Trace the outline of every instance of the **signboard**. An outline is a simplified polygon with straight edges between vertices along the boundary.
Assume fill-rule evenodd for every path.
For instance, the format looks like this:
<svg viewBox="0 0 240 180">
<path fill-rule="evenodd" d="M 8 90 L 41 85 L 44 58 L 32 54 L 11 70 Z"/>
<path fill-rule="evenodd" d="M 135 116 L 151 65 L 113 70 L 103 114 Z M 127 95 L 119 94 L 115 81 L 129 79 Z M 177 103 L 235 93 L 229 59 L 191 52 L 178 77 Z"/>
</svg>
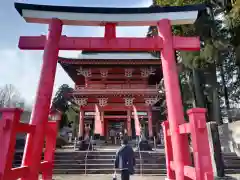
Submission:
<svg viewBox="0 0 240 180">
<path fill-rule="evenodd" d="M 137 112 L 137 115 L 140 116 L 147 116 L 147 112 Z M 132 115 L 134 115 L 134 112 L 132 112 Z"/>
<path fill-rule="evenodd" d="M 95 116 L 95 112 L 94 111 L 92 112 L 84 112 L 84 115 L 87 116 Z"/>
</svg>

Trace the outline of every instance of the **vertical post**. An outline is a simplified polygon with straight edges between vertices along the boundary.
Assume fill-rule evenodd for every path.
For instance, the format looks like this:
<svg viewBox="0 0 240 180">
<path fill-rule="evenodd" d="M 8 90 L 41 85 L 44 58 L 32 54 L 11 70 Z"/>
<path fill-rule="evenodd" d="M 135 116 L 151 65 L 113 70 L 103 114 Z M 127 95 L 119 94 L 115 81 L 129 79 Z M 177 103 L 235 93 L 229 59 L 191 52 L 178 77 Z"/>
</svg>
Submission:
<svg viewBox="0 0 240 180">
<path fill-rule="evenodd" d="M 191 109 L 187 112 L 189 116 L 190 124 L 191 128 L 192 142 L 194 157 L 194 161 L 196 172 L 196 179 L 200 180 L 205 179 L 205 176 L 208 175 L 208 180 L 213 180 L 213 171 L 211 159 L 209 142 L 208 137 L 208 133 L 206 123 L 206 119 L 205 115 L 206 111 L 204 108 L 193 108 L 195 109 Z"/>
<path fill-rule="evenodd" d="M 173 170 L 171 168 L 171 161 L 173 161 L 173 156 L 172 145 L 171 138 L 168 134 L 169 127 L 169 123 L 168 121 L 164 121 L 162 124 L 163 133 L 165 144 L 165 156 L 166 160 L 167 176 L 167 180 L 175 180 L 175 174 Z"/>
<path fill-rule="evenodd" d="M 153 137 L 153 130 L 152 115 L 152 111 L 151 106 L 149 106 L 148 111 L 148 124 L 149 138 L 152 139 Z"/>
<path fill-rule="evenodd" d="M 31 124 L 36 126 L 35 133 L 27 136 L 22 165 L 25 166 L 29 166 L 30 170 L 28 176 L 23 180 L 37 180 L 39 171 L 42 152 L 44 141 L 45 128 L 47 125 L 50 106 L 54 83 L 58 58 L 59 47 L 58 46 L 60 40 L 62 29 L 62 22 L 58 19 L 52 19 L 52 20 L 49 26 L 49 32 L 47 40 L 45 45 L 43 57 L 43 62 L 38 89 L 36 97 L 36 101 L 34 106 L 30 123 Z"/>
<path fill-rule="evenodd" d="M 178 130 L 179 124 L 183 124 L 185 122 L 184 117 L 182 102 L 177 71 L 177 67 L 175 59 L 175 51 L 173 45 L 173 40 L 171 26 L 169 19 L 162 19 L 158 23 L 159 34 L 163 41 L 163 48 L 161 52 L 162 72 L 163 70 L 164 83 L 166 91 L 166 98 L 168 114 L 168 118 L 170 127 L 172 144 L 173 148 L 174 159 L 174 163 L 176 175 L 176 180 L 184 180 L 184 165 L 191 165 L 191 162 L 187 135 L 180 135 Z"/>
<path fill-rule="evenodd" d="M 80 106 L 79 119 L 79 131 L 78 136 L 79 138 L 83 138 L 84 124 L 84 112 L 82 108 Z"/>
<path fill-rule="evenodd" d="M 114 23 L 107 23 L 105 26 L 105 32 L 104 37 L 109 40 L 115 38 L 116 38 L 116 24 Z"/>
<path fill-rule="evenodd" d="M 101 136 L 103 137 L 105 136 L 104 132 L 105 134 L 105 127 L 104 123 L 105 125 L 104 118 L 104 111 L 100 111 L 101 127 L 102 129 Z"/>
<path fill-rule="evenodd" d="M 132 135 L 131 122 L 131 109 L 128 109 L 127 112 L 127 127 L 128 137 L 131 137 Z"/>
<path fill-rule="evenodd" d="M 55 148 L 56 148 L 56 141 L 58 130 L 58 121 L 51 121 L 53 122 L 48 122 L 47 126 L 46 139 L 46 148 L 44 154 L 44 161 L 47 162 L 47 166 L 42 170 L 42 179 L 45 180 L 50 180 L 52 179 L 53 169 L 54 164 L 53 164 Z"/>
<path fill-rule="evenodd" d="M 17 129 L 18 124 L 20 120 L 20 118 L 22 111 L 21 109 L 12 109 L 8 108 L 6 109 L 0 109 L 1 116 L 0 119 L 0 140 L 1 144 L 0 149 L 0 178 L 1 180 L 10 178 L 9 177 L 9 172 L 12 167 L 12 164 L 14 157 Z"/>
</svg>

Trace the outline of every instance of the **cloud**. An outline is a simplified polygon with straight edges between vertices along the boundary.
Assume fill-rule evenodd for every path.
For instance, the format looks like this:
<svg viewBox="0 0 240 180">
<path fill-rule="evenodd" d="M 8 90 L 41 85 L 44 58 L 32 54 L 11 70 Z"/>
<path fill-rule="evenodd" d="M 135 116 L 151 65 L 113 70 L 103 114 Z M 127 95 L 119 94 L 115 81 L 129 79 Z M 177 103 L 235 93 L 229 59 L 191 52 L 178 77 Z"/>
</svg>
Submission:
<svg viewBox="0 0 240 180">
<path fill-rule="evenodd" d="M 0 50 L 0 55 L 3 60 L 1 64 L 3 68 L 1 69 L 0 74 L 1 79 L 0 86 L 7 84 L 13 84 L 17 88 L 21 95 L 25 100 L 28 105 L 34 102 L 37 89 L 39 80 L 42 63 L 42 52 L 38 51 L 21 51 L 17 49 L 9 49 L 5 50 Z M 56 77 L 54 85 L 54 95 L 60 85 L 66 83 L 73 87 L 73 83 L 71 80 L 60 66 L 58 64 L 57 70 Z M 66 52 L 62 52 L 64 56 Z"/>
</svg>

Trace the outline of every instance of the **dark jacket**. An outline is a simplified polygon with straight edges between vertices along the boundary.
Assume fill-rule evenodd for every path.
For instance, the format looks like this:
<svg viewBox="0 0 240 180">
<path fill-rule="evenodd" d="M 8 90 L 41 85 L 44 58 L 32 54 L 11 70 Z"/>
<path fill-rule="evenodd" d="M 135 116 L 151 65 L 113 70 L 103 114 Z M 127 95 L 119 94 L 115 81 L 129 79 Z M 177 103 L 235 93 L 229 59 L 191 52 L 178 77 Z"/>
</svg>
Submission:
<svg viewBox="0 0 240 180">
<path fill-rule="evenodd" d="M 118 151 L 116 155 L 115 164 L 115 168 L 117 168 L 121 170 L 128 170 L 130 174 L 133 174 L 134 172 L 134 167 L 136 163 L 135 161 L 135 157 L 134 152 L 131 146 L 125 145 L 121 147 Z"/>
</svg>

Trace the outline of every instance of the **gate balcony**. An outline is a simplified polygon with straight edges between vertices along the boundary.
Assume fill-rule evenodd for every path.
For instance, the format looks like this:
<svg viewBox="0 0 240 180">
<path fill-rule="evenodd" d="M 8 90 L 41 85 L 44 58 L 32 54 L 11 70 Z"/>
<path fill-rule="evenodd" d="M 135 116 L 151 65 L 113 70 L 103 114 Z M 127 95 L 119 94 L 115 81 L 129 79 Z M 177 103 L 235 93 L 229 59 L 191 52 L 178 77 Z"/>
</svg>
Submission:
<svg viewBox="0 0 240 180">
<path fill-rule="evenodd" d="M 95 84 L 90 84 L 92 85 L 84 86 L 76 85 L 73 94 L 78 95 L 127 95 L 131 94 L 140 95 L 155 95 L 159 94 L 159 90 L 157 85 L 153 85 L 135 84 L 127 84 L 113 85 Z"/>
</svg>

